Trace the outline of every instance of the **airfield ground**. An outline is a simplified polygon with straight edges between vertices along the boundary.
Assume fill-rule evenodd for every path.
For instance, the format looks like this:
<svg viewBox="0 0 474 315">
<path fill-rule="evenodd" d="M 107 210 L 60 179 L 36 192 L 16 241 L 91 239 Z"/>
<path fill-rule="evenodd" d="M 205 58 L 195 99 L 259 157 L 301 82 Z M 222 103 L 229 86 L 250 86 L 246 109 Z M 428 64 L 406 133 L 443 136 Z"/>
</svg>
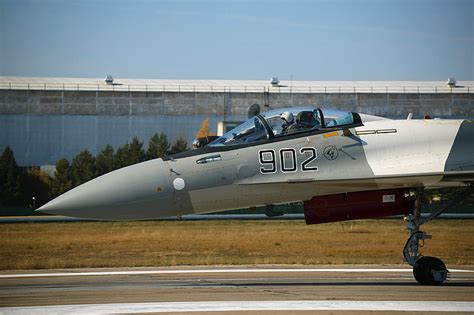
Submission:
<svg viewBox="0 0 474 315">
<path fill-rule="evenodd" d="M 308 226 L 302 221 L 212 221 L 186 222 L 182 221 L 102 222 L 40 223 L 0 224 L 0 270 L 112 267 L 180 266 L 211 265 L 294 264 L 314 265 L 319 264 L 399 264 L 403 262 L 402 249 L 407 238 L 404 221 L 400 220 L 367 220 Z M 438 256 L 449 265 L 470 265 L 474 263 L 474 220 L 443 220 L 439 219 L 424 225 L 425 230 L 433 235 L 433 239 L 426 241 L 426 246 L 422 250 L 423 254 Z"/>
</svg>

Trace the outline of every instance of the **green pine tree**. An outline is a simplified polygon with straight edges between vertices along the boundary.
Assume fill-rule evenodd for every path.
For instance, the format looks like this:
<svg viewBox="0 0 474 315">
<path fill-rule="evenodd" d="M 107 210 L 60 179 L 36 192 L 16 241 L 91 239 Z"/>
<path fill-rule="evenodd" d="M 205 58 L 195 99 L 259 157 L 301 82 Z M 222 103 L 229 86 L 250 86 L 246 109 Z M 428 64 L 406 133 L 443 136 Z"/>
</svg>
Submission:
<svg viewBox="0 0 474 315">
<path fill-rule="evenodd" d="M 107 145 L 102 151 L 97 154 L 96 159 L 96 175 L 99 176 L 107 173 L 110 172 L 115 169 L 114 154 L 114 150 L 112 146 L 111 145 Z"/>
<path fill-rule="evenodd" d="M 141 162 L 145 160 L 145 153 L 143 147 L 143 143 L 138 140 L 138 138 L 134 137 L 131 143 L 125 143 L 122 147 L 118 148 L 116 152 L 114 157 L 116 168 L 120 168 L 135 164 Z"/>
<path fill-rule="evenodd" d="M 159 133 L 155 133 L 150 139 L 149 141 L 148 148 L 146 153 L 146 157 L 148 160 L 158 158 L 160 158 L 166 155 L 170 149 L 170 145 L 167 138 L 166 134 L 162 133 L 158 134 Z"/>
<path fill-rule="evenodd" d="M 88 150 L 82 150 L 78 155 L 73 158 L 71 165 L 71 173 L 74 186 L 77 186 L 88 181 L 92 179 L 96 176 L 95 163 L 95 159 L 92 155 Z"/>
<path fill-rule="evenodd" d="M 13 152 L 9 146 L 7 146 L 0 157 L 0 204 L 11 205 L 19 202 L 19 200 L 22 194 L 21 191 L 21 173 L 19 168 L 14 157 Z"/>
<path fill-rule="evenodd" d="M 116 169 L 124 167 L 130 165 L 129 162 L 129 154 L 130 148 L 129 150 L 130 145 L 129 143 L 125 143 L 125 144 L 117 149 L 114 156 L 114 168 Z"/>
<path fill-rule="evenodd" d="M 72 179 L 70 165 L 67 159 L 62 158 L 56 162 L 56 169 L 54 177 L 52 181 L 52 194 L 54 197 L 58 196 L 72 188 Z"/>
<path fill-rule="evenodd" d="M 46 203 L 51 199 L 52 187 L 52 179 L 47 173 L 42 171 L 37 167 L 32 167 L 28 172 L 25 177 L 25 189 L 24 194 L 25 198 L 24 203 L 29 204 L 31 208 L 36 208 Z"/>
<path fill-rule="evenodd" d="M 129 147 L 130 153 L 129 151 L 129 156 L 131 164 L 134 164 L 145 161 L 145 152 L 143 148 L 143 142 L 140 142 L 138 138 L 134 137 L 131 142 Z"/>
<path fill-rule="evenodd" d="M 186 151 L 188 150 L 187 146 L 187 142 L 182 138 L 180 136 L 172 146 L 170 152 L 170 154 L 174 154 Z"/>
</svg>

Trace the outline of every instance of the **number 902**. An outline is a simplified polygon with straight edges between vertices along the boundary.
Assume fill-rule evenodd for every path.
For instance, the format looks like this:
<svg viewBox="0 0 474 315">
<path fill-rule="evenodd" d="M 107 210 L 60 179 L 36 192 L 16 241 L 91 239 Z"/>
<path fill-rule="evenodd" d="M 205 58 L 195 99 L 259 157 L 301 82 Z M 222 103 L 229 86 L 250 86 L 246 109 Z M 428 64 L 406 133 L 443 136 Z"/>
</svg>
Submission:
<svg viewBox="0 0 474 315">
<path fill-rule="evenodd" d="M 318 171 L 318 167 L 313 163 L 317 158 L 317 152 L 315 148 L 311 147 L 302 147 L 299 152 L 300 154 L 297 158 L 296 150 L 292 148 L 283 148 L 278 151 L 278 157 L 275 151 L 271 149 L 261 150 L 259 152 L 259 161 L 261 165 L 260 170 L 261 174 L 270 174 L 275 173 L 278 171 L 285 173 L 296 172 L 299 165 L 302 172 L 314 171 Z"/>
</svg>

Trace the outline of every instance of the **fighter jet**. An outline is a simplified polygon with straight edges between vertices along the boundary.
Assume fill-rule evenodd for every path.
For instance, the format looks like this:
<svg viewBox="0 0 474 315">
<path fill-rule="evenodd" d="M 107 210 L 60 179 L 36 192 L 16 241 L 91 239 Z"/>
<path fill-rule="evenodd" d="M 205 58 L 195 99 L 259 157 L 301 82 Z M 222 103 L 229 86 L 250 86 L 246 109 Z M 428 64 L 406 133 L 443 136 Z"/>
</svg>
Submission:
<svg viewBox="0 0 474 315">
<path fill-rule="evenodd" d="M 269 110 L 255 116 L 220 137 L 198 139 L 195 143 L 197 148 L 186 152 L 137 164 L 117 170 L 92 180 L 65 193 L 41 207 L 38 211 L 75 217 L 112 220 L 138 220 L 212 212 L 265 205 L 269 210 L 273 205 L 303 201 L 306 224 L 312 224 L 404 214 L 410 236 L 403 251 L 405 259 L 413 268 L 415 279 L 422 284 L 441 284 L 448 278 L 448 271 L 444 263 L 438 258 L 420 255 L 419 243 L 431 236 L 420 230 L 421 225 L 437 216 L 447 208 L 473 198 L 474 168 L 474 123 L 470 120 L 421 119 L 395 120 L 358 113 L 300 107 Z M 451 189 L 448 204 L 427 218 L 421 216 L 421 205 L 432 201 L 426 192 L 431 189 Z"/>
</svg>

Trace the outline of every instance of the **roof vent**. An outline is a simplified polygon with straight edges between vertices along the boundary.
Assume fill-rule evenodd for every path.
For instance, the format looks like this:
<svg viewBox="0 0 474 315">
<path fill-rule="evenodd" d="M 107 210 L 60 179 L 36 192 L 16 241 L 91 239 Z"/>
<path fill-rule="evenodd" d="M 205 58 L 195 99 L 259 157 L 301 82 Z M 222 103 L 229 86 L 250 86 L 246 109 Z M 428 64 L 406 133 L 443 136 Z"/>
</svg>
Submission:
<svg viewBox="0 0 474 315">
<path fill-rule="evenodd" d="M 279 81 L 277 77 L 272 77 L 270 80 L 270 84 L 273 86 L 279 86 L 280 81 Z"/>
<path fill-rule="evenodd" d="M 107 75 L 104 80 L 104 82 L 108 85 L 113 85 L 113 83 L 114 79 L 113 79 L 112 75 Z"/>
<path fill-rule="evenodd" d="M 456 82 L 455 78 L 448 78 L 447 82 L 445 83 L 449 86 L 452 87 L 456 87 L 457 81 Z"/>
</svg>

